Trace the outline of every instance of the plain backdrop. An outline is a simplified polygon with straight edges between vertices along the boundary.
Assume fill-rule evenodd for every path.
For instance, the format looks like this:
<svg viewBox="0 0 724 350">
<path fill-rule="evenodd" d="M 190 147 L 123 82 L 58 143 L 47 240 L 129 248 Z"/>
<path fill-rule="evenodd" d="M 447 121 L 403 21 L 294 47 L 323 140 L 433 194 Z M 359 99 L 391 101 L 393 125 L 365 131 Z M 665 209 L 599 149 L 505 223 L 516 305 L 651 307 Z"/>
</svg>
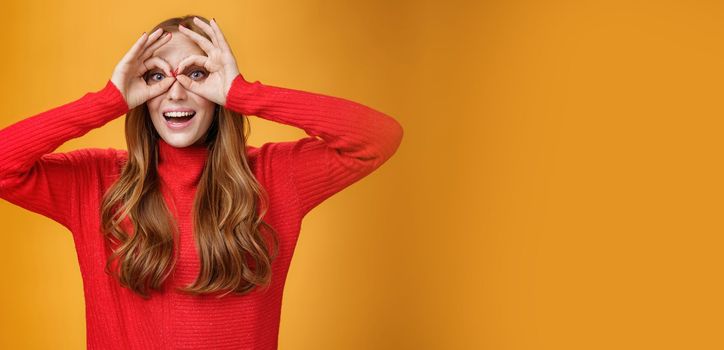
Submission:
<svg viewBox="0 0 724 350">
<path fill-rule="evenodd" d="M 404 139 L 396 155 L 378 170 L 315 208 L 305 219 L 286 284 L 280 332 L 280 349 L 719 349 L 724 347 L 721 273 L 723 262 L 722 76 L 724 5 L 719 1 L 459 1 L 397 0 L 321 1 L 53 1 L 2 1 L 0 128 L 103 88 L 118 61 L 140 35 L 165 18 L 191 13 L 216 18 L 229 41 L 243 76 L 266 84 L 310 91 L 351 99 L 391 115 L 404 126 Z M 60 224 L 0 200 L 0 349 L 82 348 L 85 343 L 84 299 L 72 236 Z M 122 117 L 58 148 L 59 152 L 85 147 L 125 147 Z M 302 130 L 252 117 L 251 145 L 304 138 Z"/>
</svg>

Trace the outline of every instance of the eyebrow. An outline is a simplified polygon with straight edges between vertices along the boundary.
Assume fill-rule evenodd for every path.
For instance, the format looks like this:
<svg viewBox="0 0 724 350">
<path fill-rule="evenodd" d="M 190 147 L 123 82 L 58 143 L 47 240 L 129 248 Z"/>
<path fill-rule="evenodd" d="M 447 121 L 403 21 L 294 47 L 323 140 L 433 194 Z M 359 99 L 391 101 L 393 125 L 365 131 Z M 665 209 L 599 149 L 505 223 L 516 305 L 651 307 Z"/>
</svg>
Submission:
<svg viewBox="0 0 724 350">
<path fill-rule="evenodd" d="M 193 68 L 200 68 L 206 71 L 206 70 L 207 69 L 202 66 L 198 64 L 195 63 L 191 65 L 186 67 L 186 70 Z"/>
</svg>

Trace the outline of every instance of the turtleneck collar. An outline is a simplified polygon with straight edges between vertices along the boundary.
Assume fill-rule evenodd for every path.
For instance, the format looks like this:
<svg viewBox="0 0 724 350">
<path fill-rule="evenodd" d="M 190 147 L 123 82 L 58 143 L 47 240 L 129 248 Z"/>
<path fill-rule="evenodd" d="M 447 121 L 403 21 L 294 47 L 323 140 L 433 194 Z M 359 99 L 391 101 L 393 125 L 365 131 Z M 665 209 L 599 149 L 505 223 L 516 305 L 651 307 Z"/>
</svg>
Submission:
<svg viewBox="0 0 724 350">
<path fill-rule="evenodd" d="M 204 169 L 209 152 L 206 146 L 202 145 L 192 145 L 181 148 L 177 148 L 167 143 L 160 137 L 157 142 L 158 154 L 158 171 L 160 176 L 165 182 L 173 187 L 195 187 L 199 180 Z"/>
</svg>

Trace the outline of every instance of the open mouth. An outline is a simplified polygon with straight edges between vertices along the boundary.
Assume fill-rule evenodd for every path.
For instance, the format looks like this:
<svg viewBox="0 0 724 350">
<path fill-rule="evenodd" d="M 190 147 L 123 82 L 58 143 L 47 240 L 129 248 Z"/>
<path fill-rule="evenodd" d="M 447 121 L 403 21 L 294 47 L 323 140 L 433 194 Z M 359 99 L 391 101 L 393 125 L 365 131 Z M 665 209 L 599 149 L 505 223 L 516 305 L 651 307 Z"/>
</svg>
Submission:
<svg viewBox="0 0 724 350">
<path fill-rule="evenodd" d="M 196 112 L 165 112 L 167 113 L 163 113 L 163 117 L 165 118 L 167 122 L 176 123 L 184 123 L 190 120 L 195 116 Z"/>
</svg>

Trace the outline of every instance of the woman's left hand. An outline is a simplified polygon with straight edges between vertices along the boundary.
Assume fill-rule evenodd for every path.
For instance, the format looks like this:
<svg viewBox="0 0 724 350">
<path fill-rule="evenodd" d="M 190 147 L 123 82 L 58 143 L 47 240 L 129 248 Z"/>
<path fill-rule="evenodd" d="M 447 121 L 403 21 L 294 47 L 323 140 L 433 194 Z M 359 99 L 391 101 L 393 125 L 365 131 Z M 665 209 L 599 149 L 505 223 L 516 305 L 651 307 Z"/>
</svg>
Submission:
<svg viewBox="0 0 724 350">
<path fill-rule="evenodd" d="M 211 42 L 203 36 L 179 24 L 179 31 L 186 35 L 198 45 L 202 50 L 206 52 L 206 56 L 198 55 L 192 55 L 181 61 L 177 69 L 176 79 L 187 89 L 201 96 L 222 106 L 226 105 L 226 97 L 234 79 L 240 74 L 232 52 L 216 22 L 212 18 L 210 25 L 194 16 L 194 23 L 200 27 L 212 40 Z M 195 64 L 203 68 L 209 73 L 205 79 L 193 80 L 183 74 L 185 67 Z"/>
</svg>

